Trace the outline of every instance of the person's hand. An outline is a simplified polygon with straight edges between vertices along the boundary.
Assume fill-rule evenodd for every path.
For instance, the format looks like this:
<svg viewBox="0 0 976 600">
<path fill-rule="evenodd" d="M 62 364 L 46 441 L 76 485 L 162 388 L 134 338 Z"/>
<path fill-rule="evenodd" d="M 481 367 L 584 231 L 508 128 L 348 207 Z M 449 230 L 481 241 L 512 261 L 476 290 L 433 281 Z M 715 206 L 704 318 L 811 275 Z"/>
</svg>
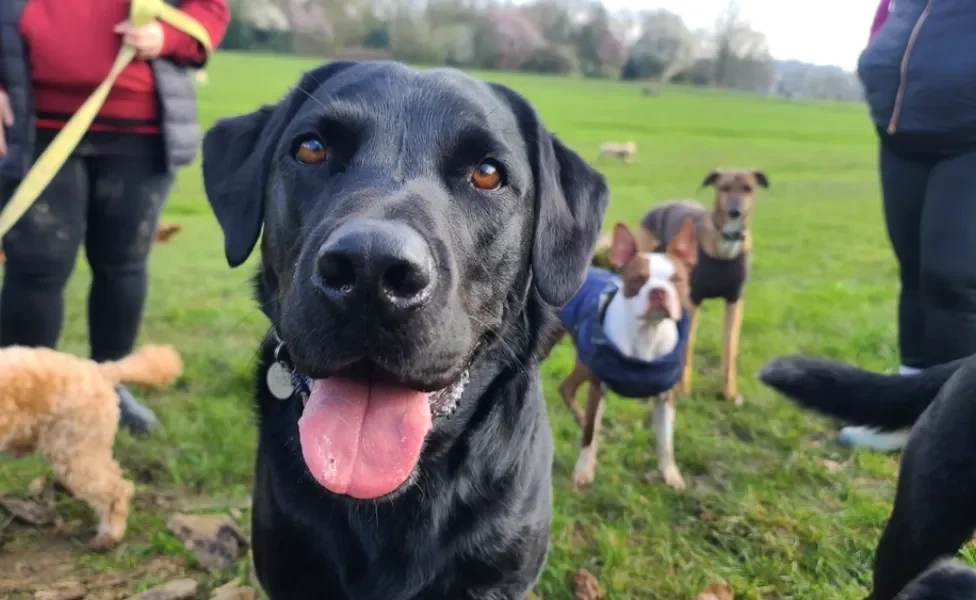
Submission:
<svg viewBox="0 0 976 600">
<path fill-rule="evenodd" d="M 7 152 L 7 147 L 6 143 L 4 126 L 10 127 L 14 124 L 14 117 L 12 107 L 8 96 L 5 91 L 0 90 L 0 122 L 3 126 L 0 126 L 0 157 L 6 156 Z"/>
<path fill-rule="evenodd" d="M 142 27 L 135 27 L 127 20 L 115 26 L 114 32 L 123 35 L 123 42 L 133 47 L 136 51 L 136 57 L 145 60 L 157 58 L 162 51 L 164 40 L 164 30 L 158 21 L 154 20 Z"/>
</svg>

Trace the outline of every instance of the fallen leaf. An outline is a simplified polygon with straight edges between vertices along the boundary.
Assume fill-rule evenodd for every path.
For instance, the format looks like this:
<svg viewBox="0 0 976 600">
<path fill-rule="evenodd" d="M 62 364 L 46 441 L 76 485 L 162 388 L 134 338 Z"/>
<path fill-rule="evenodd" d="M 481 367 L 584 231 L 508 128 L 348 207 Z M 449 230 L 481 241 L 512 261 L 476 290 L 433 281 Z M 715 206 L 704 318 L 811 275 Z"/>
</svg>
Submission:
<svg viewBox="0 0 976 600">
<path fill-rule="evenodd" d="M 820 459 L 819 461 L 829 472 L 833 473 L 837 473 L 844 470 L 848 466 L 844 463 L 836 461 L 829 459 Z"/>
<path fill-rule="evenodd" d="M 88 591 L 86 587 L 79 582 L 64 582 L 37 590 L 34 594 L 34 600 L 78 600 L 84 598 Z"/>
<path fill-rule="evenodd" d="M 129 597 L 128 600 L 187 600 L 196 596 L 198 584 L 194 579 L 184 578 L 186 579 L 177 579 L 155 587 L 134 596 Z"/>
<path fill-rule="evenodd" d="M 47 486 L 47 478 L 40 476 L 32 480 L 27 487 L 27 492 L 30 497 L 37 498 L 43 494 Z"/>
<path fill-rule="evenodd" d="M 154 238 L 157 243 L 168 243 L 172 237 L 182 231 L 183 227 L 179 224 L 160 224 L 157 229 Z"/>
<path fill-rule="evenodd" d="M 215 570 L 223 570 L 233 565 L 240 554 L 249 548 L 248 539 L 238 525 L 228 515 L 193 515 L 174 513 L 167 522 L 167 527 L 175 536 L 179 538 L 205 568 Z"/>
<path fill-rule="evenodd" d="M 697 595 L 695 600 L 734 600 L 734 592 L 730 586 L 723 584 L 713 583 L 708 586 Z"/>
<path fill-rule="evenodd" d="M 575 600 L 604 600 L 604 593 L 600 586 L 596 577 L 585 569 L 579 569 L 575 575 Z"/>
</svg>

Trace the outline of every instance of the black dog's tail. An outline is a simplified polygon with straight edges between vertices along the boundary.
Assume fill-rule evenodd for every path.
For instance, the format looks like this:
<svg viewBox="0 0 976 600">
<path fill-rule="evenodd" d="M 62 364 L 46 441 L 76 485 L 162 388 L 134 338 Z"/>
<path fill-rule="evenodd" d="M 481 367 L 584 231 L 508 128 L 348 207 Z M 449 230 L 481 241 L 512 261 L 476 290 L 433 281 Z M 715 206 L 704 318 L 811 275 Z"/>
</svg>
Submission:
<svg viewBox="0 0 976 600">
<path fill-rule="evenodd" d="M 913 375 L 890 375 L 871 372 L 835 361 L 799 356 L 774 358 L 757 373 L 760 381 L 805 407 L 826 415 L 836 417 L 851 424 L 876 427 L 888 431 L 912 426 L 934 399 L 945 382 L 960 368 L 965 358 L 930 368 Z"/>
</svg>

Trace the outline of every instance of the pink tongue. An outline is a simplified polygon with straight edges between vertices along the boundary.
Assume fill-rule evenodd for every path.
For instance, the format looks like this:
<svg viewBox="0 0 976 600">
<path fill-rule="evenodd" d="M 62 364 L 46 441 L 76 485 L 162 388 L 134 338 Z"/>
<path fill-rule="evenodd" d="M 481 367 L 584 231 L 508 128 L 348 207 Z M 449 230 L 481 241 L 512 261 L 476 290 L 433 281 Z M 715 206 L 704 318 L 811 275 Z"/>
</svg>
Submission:
<svg viewBox="0 0 976 600">
<path fill-rule="evenodd" d="M 342 378 L 314 380 L 308 401 L 298 422 L 302 451 L 307 467 L 319 484 L 334 493 L 347 495 L 357 499 L 374 499 L 393 492 L 409 477 L 417 464 L 424 440 L 432 425 L 428 394 L 398 387 L 375 384 L 365 384 Z"/>
</svg>

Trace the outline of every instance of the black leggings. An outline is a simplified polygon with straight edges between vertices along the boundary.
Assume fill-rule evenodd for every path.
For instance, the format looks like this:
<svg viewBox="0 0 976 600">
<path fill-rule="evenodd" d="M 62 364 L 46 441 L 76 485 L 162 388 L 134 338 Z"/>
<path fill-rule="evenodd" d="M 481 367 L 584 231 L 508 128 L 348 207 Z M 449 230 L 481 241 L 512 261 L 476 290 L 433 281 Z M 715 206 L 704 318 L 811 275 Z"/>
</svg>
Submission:
<svg viewBox="0 0 976 600">
<path fill-rule="evenodd" d="M 976 354 L 976 146 L 948 148 L 942 145 L 897 139 L 881 135 L 880 166 L 885 218 L 890 239 L 900 267 L 901 286 L 898 311 L 899 343 L 902 364 L 919 369 Z"/>
<path fill-rule="evenodd" d="M 160 213 L 173 179 L 165 165 L 161 137 L 152 135 L 92 133 L 85 138 L 40 197 L 2 241 L 6 262 L 0 299 L 0 346 L 20 345 L 55 348 L 64 321 L 64 291 L 83 243 L 92 274 L 88 303 L 88 316 L 91 358 L 97 361 L 116 360 L 132 351 L 142 317 L 147 291 L 147 260 Z M 38 129 L 37 156 L 53 138 L 53 132 Z M 7 184 L 2 191 L 5 202 L 13 191 Z"/>
</svg>

